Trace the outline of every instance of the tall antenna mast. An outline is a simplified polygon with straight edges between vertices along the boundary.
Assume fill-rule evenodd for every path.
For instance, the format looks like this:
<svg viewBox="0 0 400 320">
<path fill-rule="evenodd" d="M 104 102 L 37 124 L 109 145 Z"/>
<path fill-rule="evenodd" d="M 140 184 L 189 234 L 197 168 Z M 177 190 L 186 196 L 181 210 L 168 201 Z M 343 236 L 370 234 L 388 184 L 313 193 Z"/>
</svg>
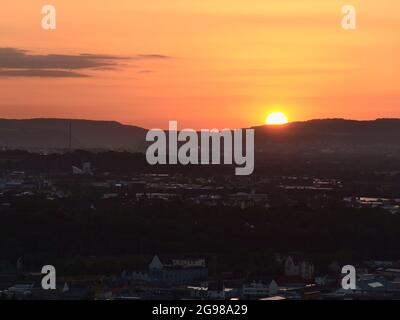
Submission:
<svg viewBox="0 0 400 320">
<path fill-rule="evenodd" d="M 69 124 L 69 149 L 71 152 L 72 148 L 72 122 L 70 119 Z"/>
</svg>

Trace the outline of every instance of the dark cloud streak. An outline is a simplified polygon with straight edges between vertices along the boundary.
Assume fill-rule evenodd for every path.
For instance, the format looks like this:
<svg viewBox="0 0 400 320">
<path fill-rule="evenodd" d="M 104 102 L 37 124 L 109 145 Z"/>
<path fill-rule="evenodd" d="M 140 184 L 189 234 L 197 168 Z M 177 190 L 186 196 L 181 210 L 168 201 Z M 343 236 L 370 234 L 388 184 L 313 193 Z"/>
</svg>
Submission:
<svg viewBox="0 0 400 320">
<path fill-rule="evenodd" d="M 121 62 L 125 60 L 157 60 L 171 58 L 167 56 L 155 54 L 145 54 L 128 57 L 112 55 L 94 54 L 85 53 L 76 55 L 58 54 L 34 54 L 26 50 L 15 48 L 0 48 L 0 77 L 89 77 L 80 71 L 101 70 L 115 70 L 121 67 Z"/>
<path fill-rule="evenodd" d="M 0 77 L 34 77 L 63 78 L 81 78 L 90 77 L 87 75 L 76 72 L 71 71 L 55 70 L 45 70 L 37 69 L 35 70 L 0 70 Z"/>
</svg>

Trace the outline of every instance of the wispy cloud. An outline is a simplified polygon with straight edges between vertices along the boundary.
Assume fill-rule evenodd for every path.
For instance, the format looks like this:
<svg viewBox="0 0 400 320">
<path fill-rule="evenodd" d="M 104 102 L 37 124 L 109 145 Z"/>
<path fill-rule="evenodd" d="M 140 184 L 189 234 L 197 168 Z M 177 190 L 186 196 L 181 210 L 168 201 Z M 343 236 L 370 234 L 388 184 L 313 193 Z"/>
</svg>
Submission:
<svg viewBox="0 0 400 320">
<path fill-rule="evenodd" d="M 65 78 L 88 77 L 87 75 L 76 72 L 71 71 L 55 70 L 43 70 L 39 69 L 33 70 L 34 69 L 22 70 L 17 70 L 13 69 L 15 70 L 0 70 L 0 77 L 40 77 L 61 78 Z"/>
<path fill-rule="evenodd" d="M 121 62 L 128 60 L 151 60 L 168 59 L 168 56 L 155 54 L 143 54 L 132 56 L 124 56 L 108 55 L 84 53 L 75 55 L 65 54 L 35 54 L 30 51 L 17 48 L 0 48 L 0 77 L 89 77 L 85 72 L 92 70 L 99 71 L 114 70 L 122 66 Z"/>
<path fill-rule="evenodd" d="M 153 60 L 166 59 L 170 59 L 171 57 L 165 55 L 153 54 L 140 54 L 142 55 L 138 55 L 134 56 L 134 59 L 137 60 Z"/>
</svg>

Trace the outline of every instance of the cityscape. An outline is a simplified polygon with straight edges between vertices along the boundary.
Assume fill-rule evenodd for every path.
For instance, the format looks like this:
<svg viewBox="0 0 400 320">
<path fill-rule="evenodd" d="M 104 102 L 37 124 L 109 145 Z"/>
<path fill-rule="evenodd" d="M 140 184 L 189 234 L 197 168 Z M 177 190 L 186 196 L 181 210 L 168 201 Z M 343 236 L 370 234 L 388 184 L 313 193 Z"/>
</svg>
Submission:
<svg viewBox="0 0 400 320">
<path fill-rule="evenodd" d="M 379 154 L 363 160 L 361 155 L 331 152 L 322 149 L 318 152 L 299 154 L 296 161 L 289 161 L 283 169 L 282 161 L 269 161 L 267 167 L 257 165 L 253 176 L 235 176 L 229 166 L 190 167 L 178 166 L 157 167 L 147 165 L 144 154 L 119 151 L 100 151 L 66 150 L 58 152 L 48 150 L 24 151 L 3 149 L 1 156 L 0 200 L 2 259 L 0 263 L 0 296 L 4 299 L 42 299 L 155 300 L 346 300 L 397 299 L 400 292 L 400 260 L 398 254 L 400 211 L 398 152 L 392 149 L 390 154 Z M 57 269 L 56 290 L 43 290 L 41 268 L 49 263 Z M 346 264 L 356 267 L 357 284 L 354 290 L 343 290 L 343 268 Z M 354 157 L 359 157 L 359 166 L 348 168 Z M 302 162 L 312 162 L 309 171 Z"/>
<path fill-rule="evenodd" d="M 106 317 L 105 305 L 113 308 L 110 318 L 125 305 L 129 316 L 142 318 L 226 316 L 268 316 L 276 306 L 279 315 L 302 308 L 319 317 L 337 312 L 339 318 L 349 314 L 332 305 L 344 301 L 400 301 L 400 41 L 400 1 L 392 0 L 313 1 L 309 0 L 152 0 L 142 1 L 116 0 L 9 1 L 1 7 L 0 34 L 0 306 L 11 305 L 12 315 L 38 306 L 41 316 L 74 313 L 69 317 L 85 316 L 74 305 L 82 304 Z M 57 305 L 53 314 L 42 303 Z M 322 313 L 317 312 L 316 305 L 325 306 Z M 374 308 L 380 315 L 387 308 Z M 262 301 L 274 301 L 268 307 Z"/>
</svg>

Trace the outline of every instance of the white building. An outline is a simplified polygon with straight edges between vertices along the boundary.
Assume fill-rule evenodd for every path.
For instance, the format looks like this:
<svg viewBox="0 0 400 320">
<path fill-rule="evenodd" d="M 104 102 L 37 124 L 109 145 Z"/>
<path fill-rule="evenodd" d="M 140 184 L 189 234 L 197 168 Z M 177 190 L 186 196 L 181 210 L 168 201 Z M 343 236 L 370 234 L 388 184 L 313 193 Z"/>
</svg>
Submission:
<svg viewBox="0 0 400 320">
<path fill-rule="evenodd" d="M 285 274 L 287 276 L 298 276 L 302 278 L 302 279 L 309 280 L 313 279 L 314 271 L 314 267 L 313 263 L 305 260 L 297 260 L 290 256 L 288 256 L 285 260 L 284 264 Z"/>
<path fill-rule="evenodd" d="M 75 166 L 72 167 L 72 171 L 73 175 L 92 175 L 93 173 L 91 167 L 91 163 L 89 162 L 84 162 L 83 165 L 82 169 Z"/>
<path fill-rule="evenodd" d="M 206 267 L 206 263 L 205 259 L 172 259 L 172 265 L 176 267 L 191 268 L 204 268 Z"/>
<path fill-rule="evenodd" d="M 243 285 L 242 294 L 247 297 L 250 296 L 270 296 L 275 295 L 278 293 L 279 289 L 278 284 L 273 280 L 268 284 L 270 285 L 266 285 L 260 282 L 254 282 L 250 284 L 247 284 Z"/>
<path fill-rule="evenodd" d="M 162 270 L 163 266 L 162 262 L 161 261 L 157 255 L 155 255 L 152 260 L 150 264 L 149 265 L 149 269 L 152 270 Z"/>
</svg>

